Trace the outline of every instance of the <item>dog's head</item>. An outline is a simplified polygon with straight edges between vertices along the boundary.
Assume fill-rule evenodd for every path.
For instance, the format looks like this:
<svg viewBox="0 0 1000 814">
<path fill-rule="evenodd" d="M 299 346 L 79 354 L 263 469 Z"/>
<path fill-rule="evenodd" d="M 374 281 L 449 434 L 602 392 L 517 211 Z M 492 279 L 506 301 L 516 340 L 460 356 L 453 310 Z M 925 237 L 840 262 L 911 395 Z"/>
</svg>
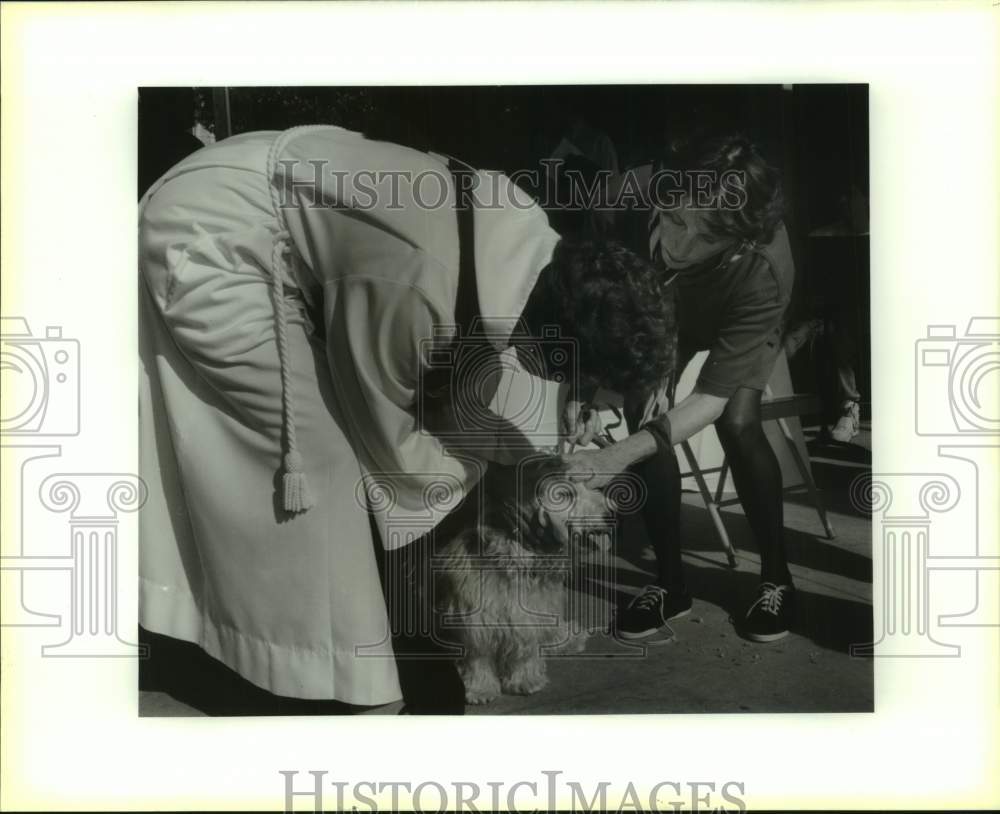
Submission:
<svg viewBox="0 0 1000 814">
<path fill-rule="evenodd" d="M 504 523 L 516 536 L 523 547 L 534 553 L 549 554 L 564 552 L 574 545 L 587 550 L 607 551 L 610 547 L 615 508 L 613 501 L 603 493 L 567 477 L 558 458 L 549 456 L 518 467 L 515 488 L 503 495 L 499 502 Z"/>
</svg>

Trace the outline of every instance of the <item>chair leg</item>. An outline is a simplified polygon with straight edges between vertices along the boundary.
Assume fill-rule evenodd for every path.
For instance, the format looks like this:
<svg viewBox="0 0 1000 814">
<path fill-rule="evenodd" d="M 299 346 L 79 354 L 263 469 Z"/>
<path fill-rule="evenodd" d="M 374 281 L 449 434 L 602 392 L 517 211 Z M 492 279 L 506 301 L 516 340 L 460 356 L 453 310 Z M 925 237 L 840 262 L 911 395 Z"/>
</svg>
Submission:
<svg viewBox="0 0 1000 814">
<path fill-rule="evenodd" d="M 728 474 L 728 457 L 724 456 L 719 475 L 719 478 L 716 490 L 715 501 L 717 504 L 721 504 L 724 493 L 724 489 Z"/>
<path fill-rule="evenodd" d="M 722 520 L 719 508 L 710 491 L 699 467 L 695 456 L 688 442 L 684 441 L 681 446 L 692 473 L 696 480 L 701 495 L 715 527 L 730 567 L 735 568 L 737 564 L 736 552 L 731 542 Z"/>
<path fill-rule="evenodd" d="M 817 488 L 808 463 L 803 460 L 793 435 L 785 419 L 778 417 L 777 421 L 799 471 L 803 479 L 811 499 L 823 526 L 828 539 L 835 539 L 835 533 L 830 523 L 820 494 Z"/>
</svg>

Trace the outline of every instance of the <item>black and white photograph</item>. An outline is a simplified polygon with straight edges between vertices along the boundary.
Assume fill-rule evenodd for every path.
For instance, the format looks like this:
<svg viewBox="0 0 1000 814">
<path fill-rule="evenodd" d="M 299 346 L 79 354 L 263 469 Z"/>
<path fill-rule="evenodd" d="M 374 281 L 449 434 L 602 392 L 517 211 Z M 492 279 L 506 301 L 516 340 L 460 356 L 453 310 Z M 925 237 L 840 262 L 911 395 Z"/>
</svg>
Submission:
<svg viewBox="0 0 1000 814">
<path fill-rule="evenodd" d="M 140 619 L 150 656 L 139 672 L 140 715 L 463 714 L 865 712 L 873 709 L 873 644 L 871 518 L 858 498 L 871 465 L 868 92 L 865 85 L 140 88 L 139 92 L 140 468 L 150 494 L 140 514 Z"/>
<path fill-rule="evenodd" d="M 1 2 L 0 19 L 0 811 L 734 811 L 1000 810 L 1000 273 L 1000 6 L 993 0 L 528 0 Z"/>
</svg>

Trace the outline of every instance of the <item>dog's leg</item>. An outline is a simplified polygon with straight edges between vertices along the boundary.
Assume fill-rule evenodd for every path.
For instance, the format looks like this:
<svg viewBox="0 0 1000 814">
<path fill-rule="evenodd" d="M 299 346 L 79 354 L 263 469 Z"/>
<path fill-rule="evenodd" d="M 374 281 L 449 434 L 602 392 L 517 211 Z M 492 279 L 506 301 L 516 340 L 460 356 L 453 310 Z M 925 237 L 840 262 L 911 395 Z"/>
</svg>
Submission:
<svg viewBox="0 0 1000 814">
<path fill-rule="evenodd" d="M 545 687 L 548 681 L 545 663 L 538 651 L 537 643 L 522 652 L 521 657 L 513 660 L 508 665 L 509 673 L 502 678 L 502 688 L 504 693 L 516 695 L 528 695 L 536 693 Z"/>
<path fill-rule="evenodd" d="M 459 662 L 458 669 L 465 686 L 465 695 L 467 703 L 479 705 L 491 702 L 500 694 L 501 686 L 490 658 L 484 655 L 475 655 L 464 658 Z"/>
<path fill-rule="evenodd" d="M 564 623 L 562 629 L 562 639 L 554 643 L 549 652 L 552 654 L 576 654 L 584 651 L 590 635 L 588 631 L 584 630 L 574 630 Z"/>
</svg>

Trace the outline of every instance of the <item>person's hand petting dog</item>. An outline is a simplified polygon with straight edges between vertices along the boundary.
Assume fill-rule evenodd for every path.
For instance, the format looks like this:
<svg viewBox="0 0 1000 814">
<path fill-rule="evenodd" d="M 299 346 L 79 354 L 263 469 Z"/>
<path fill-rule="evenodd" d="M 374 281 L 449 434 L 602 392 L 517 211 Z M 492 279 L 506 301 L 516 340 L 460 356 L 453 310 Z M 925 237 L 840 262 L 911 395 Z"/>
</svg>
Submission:
<svg viewBox="0 0 1000 814">
<path fill-rule="evenodd" d="M 602 431 L 602 422 L 598 411 L 585 402 L 577 400 L 569 399 L 565 405 L 562 418 L 563 424 L 564 440 L 571 449 L 575 446 L 584 447 L 590 444 Z"/>
<path fill-rule="evenodd" d="M 561 456 L 565 473 L 571 480 L 584 483 L 588 488 L 602 488 L 625 467 L 615 458 L 613 445 L 599 450 L 577 449 L 587 446 L 600 436 L 603 427 L 598 411 L 585 402 L 568 400 L 563 413 L 563 424 L 564 438 L 568 453 Z"/>
<path fill-rule="evenodd" d="M 572 481 L 581 482 L 591 489 L 601 489 L 629 466 L 630 462 L 618 455 L 617 443 L 600 450 L 581 450 L 561 456 L 565 475 Z"/>
</svg>

